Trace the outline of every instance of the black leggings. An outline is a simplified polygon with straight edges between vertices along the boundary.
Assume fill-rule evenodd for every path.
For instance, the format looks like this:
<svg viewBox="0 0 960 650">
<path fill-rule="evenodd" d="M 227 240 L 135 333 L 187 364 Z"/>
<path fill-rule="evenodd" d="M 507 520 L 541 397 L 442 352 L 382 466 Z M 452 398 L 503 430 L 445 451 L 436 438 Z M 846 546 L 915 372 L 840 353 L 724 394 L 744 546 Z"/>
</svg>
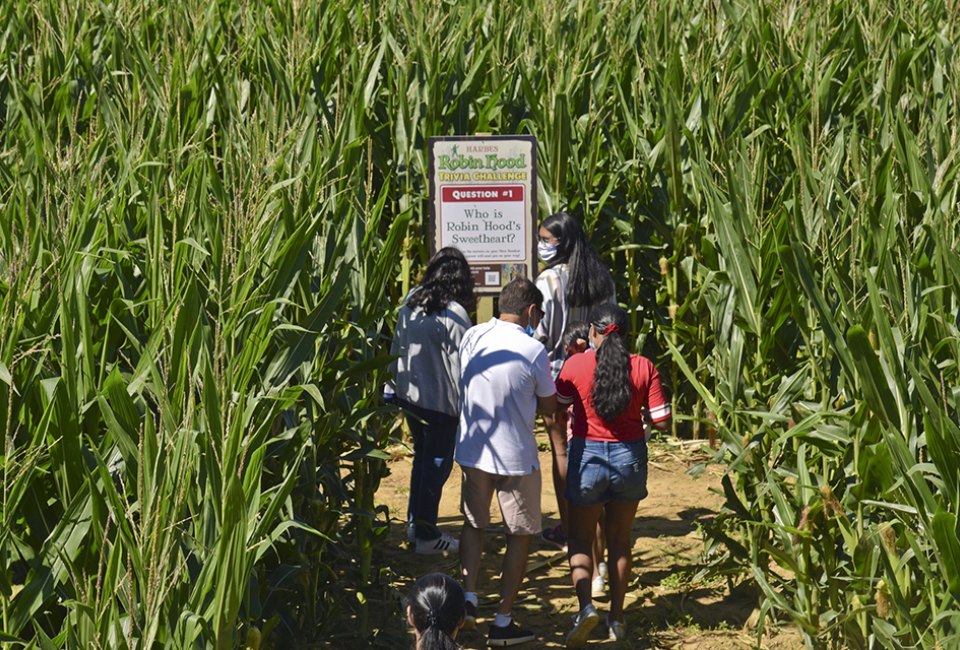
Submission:
<svg viewBox="0 0 960 650">
<path fill-rule="evenodd" d="M 414 450 L 413 466 L 411 474 L 408 508 L 408 521 L 416 523 L 416 538 L 422 540 L 431 540 L 439 537 L 440 533 L 436 526 L 443 487 L 451 472 L 459 418 L 450 415 L 401 402 L 412 434 Z"/>
</svg>

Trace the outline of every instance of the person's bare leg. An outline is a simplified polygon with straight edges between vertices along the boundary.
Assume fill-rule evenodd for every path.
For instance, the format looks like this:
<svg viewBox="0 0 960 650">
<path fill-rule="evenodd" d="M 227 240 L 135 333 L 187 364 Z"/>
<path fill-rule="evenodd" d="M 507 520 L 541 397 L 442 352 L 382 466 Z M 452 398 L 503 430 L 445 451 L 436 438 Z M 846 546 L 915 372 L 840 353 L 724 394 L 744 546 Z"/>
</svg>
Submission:
<svg viewBox="0 0 960 650">
<path fill-rule="evenodd" d="M 560 518 L 561 529 L 567 535 L 568 527 L 568 507 L 567 502 L 564 496 L 566 481 L 555 456 L 552 471 L 552 477 L 555 491 L 558 510 L 558 514 Z"/>
<path fill-rule="evenodd" d="M 594 563 L 593 570 L 593 578 L 595 579 L 600 575 L 598 567 L 599 563 L 605 561 L 605 546 L 604 537 L 605 517 L 602 509 L 597 523 L 595 535 L 593 543 L 593 559 Z"/>
<path fill-rule="evenodd" d="M 623 622 L 623 605 L 632 563 L 632 527 L 639 501 L 608 502 L 604 507 L 606 521 L 605 530 L 609 557 L 608 568 L 608 577 L 610 589 L 610 620 Z"/>
<path fill-rule="evenodd" d="M 502 564 L 501 587 L 501 599 L 497 613 L 506 615 L 510 613 L 526 571 L 531 535 L 508 535 L 506 549 Z M 464 545 L 461 541 L 461 553 Z"/>
<path fill-rule="evenodd" d="M 602 505 L 580 506 L 570 503 L 568 507 L 568 556 L 572 582 L 577 594 L 580 611 L 591 603 L 591 582 L 593 571 L 592 547 L 595 536 L 595 532 Z"/>
<path fill-rule="evenodd" d="M 468 592 L 476 592 L 483 549 L 484 531 L 473 527 L 465 521 L 460 536 L 460 544 L 459 551 L 464 590 Z"/>
<path fill-rule="evenodd" d="M 552 416 L 542 415 L 550 443 L 552 462 L 552 477 L 561 525 L 563 532 L 568 535 L 568 508 L 565 493 L 567 465 L 566 417 L 556 418 Z"/>
</svg>

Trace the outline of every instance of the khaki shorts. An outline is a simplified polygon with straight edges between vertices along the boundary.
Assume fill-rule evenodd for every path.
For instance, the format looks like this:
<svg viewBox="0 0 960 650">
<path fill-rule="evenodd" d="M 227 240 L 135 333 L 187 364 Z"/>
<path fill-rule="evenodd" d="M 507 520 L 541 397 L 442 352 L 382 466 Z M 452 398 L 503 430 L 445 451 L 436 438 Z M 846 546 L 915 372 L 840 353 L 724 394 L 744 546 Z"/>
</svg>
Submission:
<svg viewBox="0 0 960 650">
<path fill-rule="evenodd" d="M 491 474 L 477 468 L 461 467 L 462 473 L 461 500 L 461 511 L 470 526 L 482 530 L 490 524 L 490 505 L 494 491 L 496 491 L 502 517 L 508 533 L 512 535 L 530 535 L 539 534 L 542 530 L 540 501 L 541 493 L 541 477 L 539 468 L 530 474 L 515 476 L 504 476 Z"/>
</svg>

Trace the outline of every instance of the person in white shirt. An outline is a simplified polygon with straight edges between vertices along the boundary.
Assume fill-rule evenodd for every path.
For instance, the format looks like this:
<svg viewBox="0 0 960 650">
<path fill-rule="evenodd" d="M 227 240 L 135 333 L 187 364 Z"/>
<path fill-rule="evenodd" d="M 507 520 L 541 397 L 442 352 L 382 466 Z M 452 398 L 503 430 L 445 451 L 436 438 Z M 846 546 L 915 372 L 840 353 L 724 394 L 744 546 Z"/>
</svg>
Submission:
<svg viewBox="0 0 960 650">
<path fill-rule="evenodd" d="M 496 647 L 513 645 L 534 639 L 534 635 L 512 620 L 511 610 L 525 572 L 531 537 L 541 532 L 540 490 L 541 483 L 537 444 L 533 431 L 537 412 L 553 414 L 556 409 L 555 388 L 545 347 L 530 335 L 542 316 L 542 294 L 530 280 L 519 278 L 506 285 L 500 295 L 500 316 L 467 330 L 460 347 L 461 387 L 461 411 L 455 459 L 462 469 L 461 505 L 465 520 L 460 540 L 460 557 L 466 595 L 466 628 L 476 626 L 477 582 L 482 555 L 484 530 L 489 525 L 491 497 L 496 492 L 507 533 L 507 546 L 502 565 L 499 608 L 489 630 L 488 645 Z"/>
</svg>

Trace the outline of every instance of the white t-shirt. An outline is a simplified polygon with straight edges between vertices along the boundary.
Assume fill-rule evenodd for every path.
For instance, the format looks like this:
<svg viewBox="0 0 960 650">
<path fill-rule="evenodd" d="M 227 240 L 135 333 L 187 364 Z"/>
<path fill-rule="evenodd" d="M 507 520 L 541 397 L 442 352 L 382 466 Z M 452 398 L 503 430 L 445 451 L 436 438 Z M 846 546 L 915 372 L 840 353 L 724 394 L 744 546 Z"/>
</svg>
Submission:
<svg viewBox="0 0 960 650">
<path fill-rule="evenodd" d="M 477 468 L 495 475 L 525 475 L 539 469 L 537 443 L 533 433 L 538 397 L 548 397 L 556 393 L 545 347 L 518 325 L 495 318 L 467 330 L 460 347 L 461 390 L 461 410 L 455 458 L 460 465 Z"/>
</svg>

